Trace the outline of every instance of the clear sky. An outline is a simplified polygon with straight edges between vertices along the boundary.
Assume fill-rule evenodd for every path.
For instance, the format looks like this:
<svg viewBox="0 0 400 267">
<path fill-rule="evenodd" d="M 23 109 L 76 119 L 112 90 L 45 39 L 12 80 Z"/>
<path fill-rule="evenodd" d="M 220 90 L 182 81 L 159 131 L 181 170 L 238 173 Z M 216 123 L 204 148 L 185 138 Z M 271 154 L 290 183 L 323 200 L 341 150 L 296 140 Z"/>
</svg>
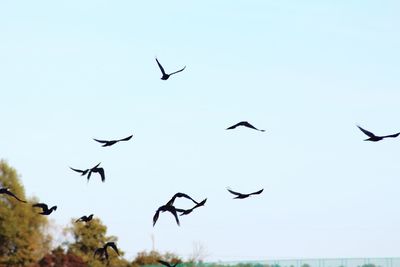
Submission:
<svg viewBox="0 0 400 267">
<path fill-rule="evenodd" d="M 399 256 L 400 230 L 399 194 L 400 182 L 400 139 L 391 139 L 376 143 L 364 142 L 366 136 L 356 128 L 357 124 L 377 134 L 390 134 L 400 131 L 400 68 L 399 1 L 270 1 L 266 0 L 254 1 L 1 1 L 0 6 L 0 105 L 1 123 L 0 156 L 17 169 L 28 194 L 59 208 L 50 218 L 61 227 L 67 225 L 71 218 L 93 213 L 108 226 L 109 234 L 119 236 L 118 244 L 131 260 L 138 251 L 152 248 L 151 235 L 155 237 L 155 248 L 163 252 L 172 251 L 186 258 L 192 251 L 194 241 L 203 244 L 209 252 L 208 260 L 267 259 L 273 258 Z M 169 214 L 162 214 L 156 226 L 152 228 L 152 216 L 158 207 L 178 191 L 187 193 L 196 199 L 208 198 L 206 206 L 181 219 L 180 228 Z M 106 169 L 106 181 L 103 185 L 95 175 L 87 185 L 86 179 L 71 171 L 68 166 L 85 169 L 99 163 Z M 226 187 L 249 193 L 264 187 L 264 194 L 244 200 L 233 200 Z M 245 119 L 260 128 L 267 129 L 265 133 L 244 129 L 228 131 L 224 128 Z M 121 138 L 134 134 L 132 141 L 103 148 L 91 138 L 108 139 Z M 164 82 L 154 59 L 155 55 L 170 73 L 186 65 L 187 69 Z M 191 207 L 183 199 L 176 206 Z"/>
</svg>

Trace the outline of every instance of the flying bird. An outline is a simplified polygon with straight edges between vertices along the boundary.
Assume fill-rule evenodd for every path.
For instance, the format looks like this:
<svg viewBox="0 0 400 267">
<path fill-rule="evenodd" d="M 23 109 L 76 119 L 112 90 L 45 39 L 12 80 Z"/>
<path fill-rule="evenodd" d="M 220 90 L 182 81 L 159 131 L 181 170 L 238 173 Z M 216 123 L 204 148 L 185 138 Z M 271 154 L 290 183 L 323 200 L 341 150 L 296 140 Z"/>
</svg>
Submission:
<svg viewBox="0 0 400 267">
<path fill-rule="evenodd" d="M 227 128 L 226 130 L 229 130 L 234 129 L 239 126 L 242 126 L 250 128 L 258 131 L 265 132 L 265 130 L 258 129 L 249 123 L 250 122 L 244 121 L 242 121 L 238 123 Z"/>
<path fill-rule="evenodd" d="M 400 132 L 395 134 L 383 136 L 377 136 L 371 132 L 368 131 L 364 129 L 357 125 L 358 128 L 365 134 L 370 138 L 368 138 L 363 141 L 371 141 L 376 142 L 381 140 L 385 138 L 394 138 L 399 136 Z"/>
<path fill-rule="evenodd" d="M 92 220 L 93 218 L 93 214 L 92 214 L 88 216 L 83 216 L 76 220 L 76 222 L 86 222 L 86 223 Z"/>
<path fill-rule="evenodd" d="M 98 163 L 97 165 L 90 169 L 83 170 L 77 169 L 75 169 L 71 167 L 70 168 L 75 171 L 82 174 L 80 175 L 83 176 L 87 174 L 87 180 L 88 182 L 90 178 L 92 174 L 93 173 L 99 173 L 101 177 L 102 182 L 106 181 L 105 180 L 105 173 L 103 168 L 99 168 L 99 165 L 102 163 Z"/>
<path fill-rule="evenodd" d="M 10 188 L 0 188 L 0 194 L 5 194 L 10 196 L 21 202 L 26 203 L 28 203 L 24 200 L 22 200 L 19 198 L 8 189 Z"/>
<path fill-rule="evenodd" d="M 178 262 L 174 264 L 172 264 L 168 262 L 161 260 L 157 260 L 159 263 L 165 266 L 170 267 L 175 267 L 180 263 Z"/>
<path fill-rule="evenodd" d="M 87 179 L 87 181 L 89 181 L 91 173 L 90 173 L 92 169 L 94 169 L 98 168 L 98 166 L 102 163 L 98 163 L 97 165 L 90 169 L 83 170 L 77 169 L 70 167 L 70 169 L 76 172 L 81 173 L 81 176 L 85 176 L 84 175 L 88 174 Z"/>
<path fill-rule="evenodd" d="M 175 72 L 169 74 L 165 73 L 165 71 L 161 64 L 159 62 L 157 58 L 156 59 L 157 63 L 161 71 L 163 76 L 161 78 L 162 80 L 166 80 L 172 75 L 182 71 L 187 67 L 185 66 L 181 69 Z"/>
<path fill-rule="evenodd" d="M 87 177 L 88 181 L 90 178 L 92 173 L 99 173 L 101 177 L 101 181 L 104 182 L 105 182 L 105 174 L 104 169 L 100 167 L 101 168 L 97 167 L 93 167 L 95 168 L 90 169 L 89 173 Z"/>
<path fill-rule="evenodd" d="M 186 211 L 182 209 L 178 209 L 171 205 L 164 205 L 160 207 L 159 207 L 156 212 L 154 216 L 153 217 L 153 227 L 154 227 L 159 217 L 160 212 L 165 212 L 167 211 L 171 213 L 175 218 L 177 225 L 180 226 L 179 218 L 178 217 L 177 212 L 182 212 Z"/>
<path fill-rule="evenodd" d="M 113 145 L 117 143 L 118 142 L 122 141 L 126 141 L 130 140 L 133 136 L 134 135 L 131 135 L 127 137 L 122 139 L 117 140 L 113 140 L 107 141 L 108 140 L 103 140 L 93 139 L 96 141 L 103 144 L 102 147 L 112 146 Z"/>
<path fill-rule="evenodd" d="M 190 214 L 193 210 L 202 206 L 204 206 L 205 202 L 206 204 L 207 198 L 205 199 L 199 203 L 194 206 L 193 208 L 186 210 L 185 210 L 182 212 L 181 212 L 180 216 L 186 215 Z"/>
<path fill-rule="evenodd" d="M 57 206 L 54 206 L 49 209 L 47 204 L 42 203 L 38 203 L 31 206 L 33 207 L 37 207 L 43 209 L 41 210 L 43 211 L 38 214 L 44 215 L 48 215 L 52 213 L 53 211 L 57 210 Z"/>
<path fill-rule="evenodd" d="M 233 199 L 243 199 L 248 197 L 252 195 L 254 195 L 261 194 L 263 191 L 263 189 L 260 190 L 252 193 L 247 194 L 243 194 L 238 192 L 233 191 L 229 189 L 227 189 L 229 192 L 237 196 Z"/>
<path fill-rule="evenodd" d="M 118 254 L 118 256 L 120 255 L 117 247 L 115 243 L 113 242 L 107 242 L 103 247 L 99 248 L 96 249 L 94 253 L 94 259 L 98 253 L 102 259 L 104 256 L 108 261 L 109 255 L 107 251 L 107 248 L 110 247 Z"/>
<path fill-rule="evenodd" d="M 166 205 L 173 205 L 174 202 L 176 198 L 182 198 L 182 197 L 190 200 L 196 204 L 200 204 L 188 195 L 187 194 L 178 192 L 179 193 L 177 193 L 171 198 L 172 199 L 168 201 Z"/>
</svg>

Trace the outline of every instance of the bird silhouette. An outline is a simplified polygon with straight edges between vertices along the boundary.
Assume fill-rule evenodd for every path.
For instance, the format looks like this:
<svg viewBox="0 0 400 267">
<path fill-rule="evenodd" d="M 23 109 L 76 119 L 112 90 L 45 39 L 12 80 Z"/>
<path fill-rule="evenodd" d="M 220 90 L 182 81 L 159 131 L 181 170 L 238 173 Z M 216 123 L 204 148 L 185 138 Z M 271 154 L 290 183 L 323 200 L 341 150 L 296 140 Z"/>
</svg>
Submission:
<svg viewBox="0 0 400 267">
<path fill-rule="evenodd" d="M 394 138 L 399 136 L 400 132 L 395 134 L 383 136 L 377 136 L 371 132 L 366 130 L 361 127 L 357 125 L 358 128 L 365 134 L 370 138 L 368 138 L 363 141 L 371 141 L 376 142 L 381 140 L 385 138 Z"/>
<path fill-rule="evenodd" d="M 97 166 L 91 169 L 90 170 L 87 177 L 88 181 L 90 178 L 92 173 L 99 173 L 101 177 L 101 181 L 104 182 L 105 182 L 105 173 L 103 168 L 96 167 L 100 164 L 100 162 Z"/>
<path fill-rule="evenodd" d="M 157 260 L 159 263 L 165 266 L 170 267 L 176 267 L 179 263 L 178 262 L 174 264 L 172 264 L 168 262 L 161 260 Z"/>
<path fill-rule="evenodd" d="M 22 200 L 19 198 L 8 189 L 10 188 L 0 188 L 0 194 L 5 194 L 10 196 L 21 202 L 26 203 L 28 203 L 24 200 Z"/>
<path fill-rule="evenodd" d="M 103 140 L 93 139 L 96 141 L 103 144 L 102 147 L 112 146 L 113 145 L 117 143 L 118 142 L 122 141 L 126 141 L 130 140 L 133 136 L 134 135 L 131 135 L 127 137 L 122 139 L 117 140 L 113 140 L 107 141 L 108 140 Z"/>
<path fill-rule="evenodd" d="M 83 216 L 76 220 L 75 222 L 86 222 L 86 223 L 92 220 L 93 218 L 93 214 L 92 214 L 88 216 Z"/>
<path fill-rule="evenodd" d="M 87 177 L 87 181 L 89 181 L 91 175 L 91 171 L 94 169 L 98 168 L 98 166 L 102 163 L 98 163 L 97 165 L 90 169 L 83 170 L 77 169 L 70 167 L 70 169 L 76 172 L 81 173 L 81 176 L 83 176 L 87 174 L 88 174 Z"/>
<path fill-rule="evenodd" d="M 175 194 L 171 199 L 171 200 L 168 201 L 166 205 L 173 205 L 174 202 L 176 198 L 182 198 L 182 197 L 190 200 L 196 204 L 200 204 L 188 195 L 184 193 L 179 192 Z"/>
<path fill-rule="evenodd" d="M 244 121 L 242 121 L 238 123 L 227 128 L 226 130 L 229 130 L 234 129 L 239 126 L 242 126 L 250 128 L 258 131 L 265 132 L 265 130 L 258 129 L 249 123 L 250 122 Z"/>
<path fill-rule="evenodd" d="M 182 71 L 187 67 L 185 66 L 181 69 L 172 73 L 167 74 L 162 66 L 159 62 L 157 58 L 156 59 L 157 63 L 161 71 L 163 76 L 161 78 L 162 80 L 166 80 L 172 75 Z"/>
<path fill-rule="evenodd" d="M 57 206 L 54 206 L 49 209 L 47 204 L 41 203 L 35 203 L 37 204 L 33 204 L 32 207 L 37 207 L 43 209 L 41 210 L 43 211 L 38 214 L 44 215 L 48 215 L 52 213 L 53 211 L 57 210 Z"/>
<path fill-rule="evenodd" d="M 263 191 L 263 189 L 260 190 L 252 193 L 247 194 L 243 194 L 238 192 L 233 191 L 229 189 L 227 189 L 229 192 L 237 196 L 233 199 L 243 199 L 248 197 L 252 195 L 254 195 L 261 194 Z"/>
<path fill-rule="evenodd" d="M 179 218 L 178 217 L 177 212 L 184 212 L 185 210 L 176 208 L 172 205 L 163 205 L 158 208 L 154 216 L 153 217 L 153 227 L 154 227 L 159 217 L 160 212 L 165 212 L 167 211 L 171 213 L 175 218 L 177 225 L 180 226 Z"/>
<path fill-rule="evenodd" d="M 117 247 L 115 243 L 116 242 L 107 242 L 103 247 L 99 248 L 96 249 L 94 253 L 94 259 L 98 253 L 100 257 L 101 258 L 105 257 L 108 261 L 109 255 L 107 251 L 107 248 L 110 247 L 118 254 L 118 256 L 120 255 Z"/>
<path fill-rule="evenodd" d="M 202 206 L 204 206 L 205 202 L 206 204 L 207 198 L 205 199 L 199 203 L 194 206 L 193 208 L 186 210 L 185 210 L 182 212 L 181 212 L 180 216 L 186 215 L 190 214 L 193 210 Z"/>
<path fill-rule="evenodd" d="M 92 174 L 93 173 L 99 173 L 101 177 L 102 182 L 106 181 L 105 180 L 105 173 L 103 168 L 99 168 L 98 166 L 102 163 L 98 163 L 97 165 L 90 169 L 83 170 L 77 169 L 75 169 L 71 167 L 69 168 L 76 172 L 81 173 L 81 176 L 83 176 L 87 174 L 87 181 L 88 183 L 90 178 Z"/>
</svg>

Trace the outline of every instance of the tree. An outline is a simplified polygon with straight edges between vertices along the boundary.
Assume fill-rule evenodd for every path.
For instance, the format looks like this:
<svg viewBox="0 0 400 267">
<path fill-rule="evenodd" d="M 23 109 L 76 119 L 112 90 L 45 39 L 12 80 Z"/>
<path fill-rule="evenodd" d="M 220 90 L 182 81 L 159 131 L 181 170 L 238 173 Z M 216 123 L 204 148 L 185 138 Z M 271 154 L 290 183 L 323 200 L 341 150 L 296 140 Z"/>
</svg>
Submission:
<svg viewBox="0 0 400 267">
<path fill-rule="evenodd" d="M 39 260 L 43 255 L 49 251 L 50 241 L 50 236 L 45 233 L 47 229 L 47 218 L 36 213 L 29 204 L 22 203 L 7 195 L 2 194 L 0 197 L 0 265 L 7 266 L 27 266 Z M 15 169 L 11 168 L 5 161 L 0 160 L 0 187 L 7 187 L 12 192 L 20 198 L 26 200 L 25 192 Z"/>
<path fill-rule="evenodd" d="M 209 255 L 208 251 L 207 253 L 207 248 L 199 241 L 193 243 L 193 250 L 191 255 L 190 256 L 188 261 L 194 263 L 203 263 L 206 257 L 207 258 Z"/>
<path fill-rule="evenodd" d="M 64 249 L 62 247 L 58 247 L 55 249 L 49 254 L 43 257 L 35 267 L 86 267 L 86 265 L 83 260 L 83 259 L 76 255 L 69 252 L 70 253 L 65 253 Z"/>
<path fill-rule="evenodd" d="M 111 241 L 116 242 L 117 238 L 113 236 L 106 237 L 107 228 L 100 220 L 96 218 L 92 220 L 88 223 L 75 223 L 76 218 L 71 220 L 72 226 L 65 230 L 72 235 L 73 242 L 68 244 L 68 252 L 74 254 L 83 259 L 83 260 L 87 265 L 89 267 L 100 267 L 109 265 L 115 267 L 122 267 L 129 266 L 128 262 L 122 258 L 123 253 L 119 248 L 120 257 L 110 248 L 108 248 L 109 256 L 109 262 L 94 257 L 94 251 L 98 248 L 103 247 L 104 244 Z"/>
<path fill-rule="evenodd" d="M 158 260 L 164 260 L 169 262 L 173 264 L 176 263 L 182 263 L 182 259 L 178 256 L 172 253 L 168 252 L 167 252 L 163 255 L 160 253 L 154 250 L 153 250 L 149 252 L 145 251 L 139 252 L 134 260 L 133 259 L 132 266 L 134 267 L 148 265 L 159 265 Z"/>
</svg>

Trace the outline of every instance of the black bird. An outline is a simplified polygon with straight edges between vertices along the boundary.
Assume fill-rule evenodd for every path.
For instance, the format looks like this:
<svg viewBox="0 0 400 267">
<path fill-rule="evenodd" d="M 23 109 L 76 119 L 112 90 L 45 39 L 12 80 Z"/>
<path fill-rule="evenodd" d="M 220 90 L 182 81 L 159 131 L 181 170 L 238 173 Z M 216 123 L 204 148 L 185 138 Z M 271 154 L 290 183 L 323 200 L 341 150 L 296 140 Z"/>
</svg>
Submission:
<svg viewBox="0 0 400 267">
<path fill-rule="evenodd" d="M 89 173 L 87 177 L 88 181 L 90 178 L 92 173 L 99 173 L 101 177 L 102 182 L 106 181 L 105 180 L 105 174 L 104 169 L 100 167 L 101 168 L 97 167 L 100 163 L 97 166 L 91 169 L 90 169 Z"/>
<path fill-rule="evenodd" d="M 99 248 L 96 249 L 94 253 L 94 259 L 98 253 L 102 259 L 104 256 L 108 261 L 109 255 L 107 251 L 107 248 L 110 247 L 118 254 L 118 256 L 120 255 L 117 247 L 115 243 L 113 242 L 107 242 L 103 247 Z"/>
<path fill-rule="evenodd" d="M 258 131 L 265 132 L 265 130 L 258 129 L 249 123 L 250 122 L 244 121 L 242 121 L 234 125 L 227 128 L 226 130 L 229 130 L 234 129 L 239 126 L 244 126 Z"/>
<path fill-rule="evenodd" d="M 44 215 L 48 215 L 52 213 L 54 211 L 52 210 L 57 210 L 57 206 L 54 206 L 49 209 L 47 204 L 42 203 L 38 203 L 31 206 L 36 207 L 38 207 L 42 209 L 42 210 L 43 211 L 38 214 Z"/>
<path fill-rule="evenodd" d="M 182 212 L 181 212 L 180 216 L 186 215 L 190 214 L 193 210 L 199 207 L 204 206 L 205 202 L 206 204 L 207 198 L 205 199 L 199 203 L 194 206 L 193 208 L 186 210 L 185 210 Z"/>
<path fill-rule="evenodd" d="M 182 209 L 178 209 L 171 205 L 164 205 L 160 207 L 159 207 L 156 212 L 154 216 L 153 217 L 153 227 L 154 227 L 159 217 L 160 212 L 164 212 L 167 211 L 171 213 L 175 218 L 175 219 L 179 227 L 180 225 L 179 219 L 177 213 L 178 212 L 182 212 L 186 211 Z"/>
<path fill-rule="evenodd" d="M 76 222 L 86 222 L 86 223 L 92 220 L 93 218 L 93 214 L 92 214 L 88 216 L 83 216 L 76 220 Z"/>
<path fill-rule="evenodd" d="M 261 194 L 263 191 L 263 189 L 260 190 L 249 194 L 244 194 L 233 191 L 229 189 L 227 189 L 229 192 L 237 196 L 233 199 L 243 199 L 248 197 L 252 195 Z"/>
<path fill-rule="evenodd" d="M 357 126 L 362 132 L 368 136 L 369 136 L 369 138 L 364 140 L 365 141 L 371 141 L 376 142 L 381 140 L 385 138 L 394 138 L 399 136 L 400 132 L 395 134 L 383 136 L 377 136 L 371 132 L 368 131 L 364 129 L 357 125 Z"/>
<path fill-rule="evenodd" d="M 177 193 L 171 198 L 172 199 L 168 201 L 166 205 L 173 205 L 174 202 L 176 198 L 180 198 L 183 197 L 192 201 L 196 204 L 200 204 L 188 195 L 187 194 L 178 192 L 179 193 Z"/>
<path fill-rule="evenodd" d="M 161 78 L 162 80 L 166 80 L 172 75 L 182 71 L 187 67 L 185 66 L 181 69 L 175 72 L 168 74 L 166 74 L 164 69 L 160 63 L 159 62 L 157 58 L 156 59 L 157 63 L 161 71 L 163 76 Z"/>
<path fill-rule="evenodd" d="M 112 146 L 113 145 L 117 143 L 118 142 L 122 141 L 126 141 L 130 140 L 133 136 L 132 134 L 131 136 L 129 136 L 125 138 L 117 140 L 113 140 L 107 141 L 108 140 L 103 140 L 93 139 L 96 141 L 100 143 L 103 143 L 102 147 Z"/>
<path fill-rule="evenodd" d="M 176 267 L 179 263 L 178 262 L 174 264 L 172 264 L 168 262 L 161 260 L 157 260 L 159 263 L 165 266 L 170 267 Z"/>
<path fill-rule="evenodd" d="M 83 170 L 77 169 L 75 169 L 71 167 L 69 168 L 76 172 L 81 173 L 81 176 L 83 176 L 87 174 L 88 174 L 87 179 L 87 181 L 89 181 L 91 173 L 91 170 L 98 168 L 98 166 L 102 163 L 98 163 L 97 165 L 90 169 Z"/>
<path fill-rule="evenodd" d="M 17 200 L 24 203 L 28 203 L 24 200 L 19 199 L 15 194 L 14 194 L 8 189 L 10 188 L 0 188 L 0 194 L 5 194 L 15 198 Z"/>
</svg>

